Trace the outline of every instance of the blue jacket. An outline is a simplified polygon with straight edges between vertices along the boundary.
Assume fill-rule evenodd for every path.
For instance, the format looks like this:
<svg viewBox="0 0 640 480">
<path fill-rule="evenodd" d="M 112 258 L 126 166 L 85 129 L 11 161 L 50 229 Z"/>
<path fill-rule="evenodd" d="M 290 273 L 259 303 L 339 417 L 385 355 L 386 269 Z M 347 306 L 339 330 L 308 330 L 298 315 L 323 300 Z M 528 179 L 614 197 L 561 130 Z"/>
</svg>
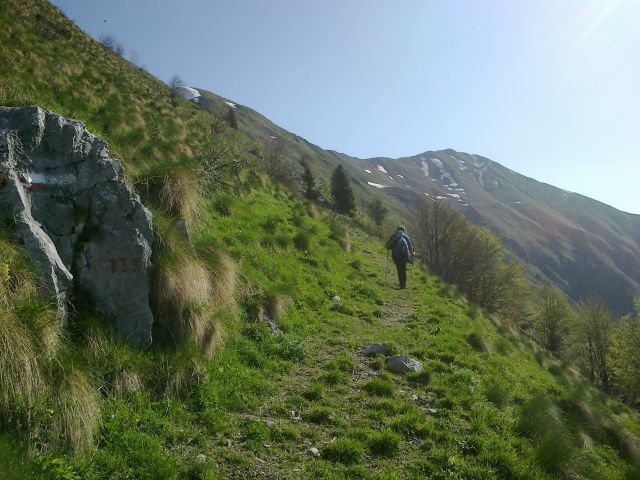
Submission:
<svg viewBox="0 0 640 480">
<path fill-rule="evenodd" d="M 386 246 L 389 250 L 392 248 L 396 238 L 402 238 L 406 241 L 408 248 L 409 252 L 409 259 L 413 258 L 414 247 L 411 239 L 406 233 L 406 232 L 398 228 L 395 233 L 391 236 L 387 242 Z"/>
</svg>

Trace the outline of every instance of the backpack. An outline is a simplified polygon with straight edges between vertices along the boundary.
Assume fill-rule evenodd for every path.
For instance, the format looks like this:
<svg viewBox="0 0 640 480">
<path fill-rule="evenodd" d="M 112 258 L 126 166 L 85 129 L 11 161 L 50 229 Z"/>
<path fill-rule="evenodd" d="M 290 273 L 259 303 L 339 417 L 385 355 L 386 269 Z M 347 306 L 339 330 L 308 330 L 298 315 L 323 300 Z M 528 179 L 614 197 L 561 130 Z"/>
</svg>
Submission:
<svg viewBox="0 0 640 480">
<path fill-rule="evenodd" d="M 409 259 L 410 255 L 409 247 L 407 241 L 404 237 L 402 231 L 398 230 L 391 238 L 389 244 L 393 257 L 396 258 Z"/>
</svg>

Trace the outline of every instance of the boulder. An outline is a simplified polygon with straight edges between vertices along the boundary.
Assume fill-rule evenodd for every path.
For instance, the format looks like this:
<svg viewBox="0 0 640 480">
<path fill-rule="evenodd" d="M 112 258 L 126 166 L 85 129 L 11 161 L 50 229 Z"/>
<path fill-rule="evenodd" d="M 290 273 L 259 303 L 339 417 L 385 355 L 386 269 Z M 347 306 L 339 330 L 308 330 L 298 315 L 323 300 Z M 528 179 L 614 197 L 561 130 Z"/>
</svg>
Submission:
<svg viewBox="0 0 640 480">
<path fill-rule="evenodd" d="M 66 322 L 68 297 L 74 289 L 80 302 L 87 302 L 97 311 L 114 318 L 118 332 L 133 344 L 146 348 L 151 342 L 152 314 L 149 305 L 149 280 L 151 249 L 153 239 L 151 214 L 126 182 L 120 161 L 112 157 L 104 141 L 88 132 L 80 121 L 69 119 L 34 106 L 15 108 L 0 107 L 0 219 L 23 245 L 40 270 L 45 281 L 44 288 L 56 298 L 61 319 Z"/>
<path fill-rule="evenodd" d="M 364 355 L 369 356 L 374 356 L 380 354 L 384 354 L 390 351 L 391 347 L 385 343 L 378 343 L 372 344 L 367 346 L 363 351 Z"/>
<path fill-rule="evenodd" d="M 410 372 L 420 372 L 423 368 L 422 364 L 416 360 L 403 355 L 397 355 L 395 356 L 391 356 L 387 358 L 387 368 L 394 373 L 398 373 L 402 374 Z"/>
</svg>

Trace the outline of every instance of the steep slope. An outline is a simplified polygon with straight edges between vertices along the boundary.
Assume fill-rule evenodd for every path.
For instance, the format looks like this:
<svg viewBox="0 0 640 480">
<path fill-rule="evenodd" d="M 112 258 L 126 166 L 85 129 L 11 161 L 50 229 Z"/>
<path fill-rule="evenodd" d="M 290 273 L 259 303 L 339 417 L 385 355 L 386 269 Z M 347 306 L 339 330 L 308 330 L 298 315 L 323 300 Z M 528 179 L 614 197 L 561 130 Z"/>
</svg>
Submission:
<svg viewBox="0 0 640 480">
<path fill-rule="evenodd" d="M 212 188 L 203 200 L 183 255 L 205 259 L 217 293 L 229 288 L 222 310 L 200 311 L 225 327 L 224 344 L 218 343 L 213 360 L 192 343 L 141 351 L 115 337 L 104 318 L 88 313 L 62 329 L 47 298 L 36 298 L 36 280 L 23 250 L 6 236 L 10 228 L 0 225 L 0 479 L 83 479 L 350 478 L 551 478 L 627 479 L 638 478 L 640 425 L 636 412 L 600 394 L 571 369 L 547 357 L 426 272 L 416 269 L 410 291 L 396 291 L 387 276 L 381 244 L 344 219 L 307 203 L 255 172 L 240 194 Z M 120 152 L 128 175 L 142 174 L 147 166 L 144 151 L 161 167 L 176 168 L 183 153 L 204 147 L 212 118 L 181 101 L 173 105 L 154 89 L 160 82 L 99 48 L 47 3 L 4 1 L 0 32 L 1 59 L 12 58 L 11 74 L 2 74 L 2 98 L 12 104 L 43 102 L 50 108 L 101 126 Z M 423 373 L 401 376 L 387 371 L 383 357 L 364 357 L 362 347 L 373 342 L 388 342 L 393 353 L 410 355 L 425 364 Z M 87 80 L 78 94 L 66 69 L 78 72 L 94 67 L 93 78 L 107 78 L 100 88 Z M 62 89 L 52 93 L 46 85 L 27 83 L 31 68 Z M 192 267 L 189 290 L 198 290 L 208 275 Z M 57 389 L 43 390 L 44 379 L 33 376 L 44 364 Z M 144 126 L 132 139 L 126 126 L 136 114 L 144 119 Z M 41 36 L 41 19 L 52 28 L 65 27 L 63 36 Z M 11 380 L 24 387 L 19 408 L 13 408 L 16 392 L 5 387 Z M 92 107 L 112 100 L 108 123 Z M 168 238 L 165 215 L 157 214 L 155 227 Z M 254 147 L 242 137 L 231 137 L 239 151 Z M 176 143 L 172 149 L 156 147 L 160 135 Z M 66 58 L 65 69 L 56 67 L 56 58 Z M 35 396 L 36 407 L 29 411 L 29 396 Z M 16 372 L 6 366 L 20 363 L 24 368 Z"/>
<path fill-rule="evenodd" d="M 528 178 L 484 157 L 449 150 L 423 153 L 415 156 L 396 159 L 385 158 L 359 159 L 335 152 L 323 150 L 300 137 L 284 130 L 250 108 L 234 104 L 202 89 L 202 108 L 216 115 L 224 115 L 229 108 L 235 108 L 240 128 L 259 142 L 278 137 L 282 141 L 286 154 L 297 161 L 307 154 L 311 164 L 325 180 L 337 163 L 342 163 L 349 173 L 362 204 L 377 195 L 385 199 L 395 213 L 407 217 L 417 202 L 422 200 L 443 201 L 461 210 L 474 222 L 492 229 L 516 257 L 523 261 L 533 279 L 553 283 L 575 300 L 591 296 L 603 297 L 618 314 L 632 311 L 634 294 L 640 291 L 640 216 L 623 212 L 597 201 Z"/>
</svg>

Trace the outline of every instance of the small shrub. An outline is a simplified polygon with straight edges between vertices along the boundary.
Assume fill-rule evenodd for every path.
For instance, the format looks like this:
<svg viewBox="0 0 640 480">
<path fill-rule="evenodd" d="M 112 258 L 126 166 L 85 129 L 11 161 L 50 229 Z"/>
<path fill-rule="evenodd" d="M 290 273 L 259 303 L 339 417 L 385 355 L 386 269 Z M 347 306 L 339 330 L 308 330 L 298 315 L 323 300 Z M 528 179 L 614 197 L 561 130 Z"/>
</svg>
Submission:
<svg viewBox="0 0 640 480">
<path fill-rule="evenodd" d="M 306 350 L 304 345 L 301 341 L 291 337 L 290 335 L 279 335 L 274 343 L 273 349 L 273 353 L 284 360 L 297 361 L 303 359 L 306 355 Z"/>
<path fill-rule="evenodd" d="M 386 361 L 383 356 L 378 356 L 370 362 L 370 366 L 373 370 L 378 371 L 382 371 L 384 370 L 386 365 Z"/>
<path fill-rule="evenodd" d="M 562 473 L 567 466 L 574 462 L 575 448 L 568 433 L 564 429 L 554 428 L 543 433 L 537 440 L 534 447 L 534 454 L 538 464 L 548 472 L 558 474 Z"/>
<path fill-rule="evenodd" d="M 555 376 L 559 376 L 560 375 L 564 372 L 564 367 L 560 364 L 552 364 L 547 368 L 548 372 Z"/>
<path fill-rule="evenodd" d="M 410 411 L 399 416 L 393 418 L 389 424 L 390 429 L 398 433 L 402 434 L 407 438 L 426 438 L 432 431 L 432 429 L 425 417 L 416 411 Z"/>
<path fill-rule="evenodd" d="M 277 245 L 281 248 L 285 249 L 289 247 L 292 243 L 293 242 L 293 238 L 291 235 L 282 233 L 276 236 L 275 240 Z"/>
<path fill-rule="evenodd" d="M 315 401 L 321 399 L 323 394 L 323 385 L 315 383 L 308 387 L 302 395 L 305 398 L 310 401 Z"/>
<path fill-rule="evenodd" d="M 469 303 L 467 307 L 467 315 L 471 320 L 477 319 L 480 315 L 480 309 L 477 304 L 473 303 Z"/>
<path fill-rule="evenodd" d="M 294 215 L 292 219 L 291 218 L 291 223 L 298 228 L 303 226 L 305 222 L 304 217 L 301 215 Z"/>
<path fill-rule="evenodd" d="M 351 374 L 355 368 L 355 362 L 351 355 L 343 353 L 338 356 L 332 360 L 329 364 L 329 368 L 336 369 L 347 374 Z"/>
<path fill-rule="evenodd" d="M 350 378 L 343 372 L 339 370 L 330 370 L 322 376 L 322 381 L 328 385 L 336 385 L 342 383 L 346 383 Z"/>
<path fill-rule="evenodd" d="M 475 333 L 471 333 L 465 338 L 469 344 L 475 351 L 480 352 L 486 352 L 487 348 L 483 340 L 479 335 Z"/>
<path fill-rule="evenodd" d="M 233 196 L 228 194 L 224 194 L 217 197 L 214 202 L 214 208 L 220 215 L 225 216 L 230 216 L 233 211 L 233 206 L 234 200 Z"/>
<path fill-rule="evenodd" d="M 244 425 L 243 429 L 242 436 L 245 441 L 252 442 L 260 442 L 268 438 L 269 434 L 269 429 L 265 423 L 266 422 L 255 420 L 247 420 Z"/>
<path fill-rule="evenodd" d="M 354 439 L 348 438 L 340 438 L 326 446 L 322 451 L 323 458 L 334 462 L 338 462 L 347 465 L 351 465 L 359 462 L 364 455 L 364 447 L 362 443 Z"/>
<path fill-rule="evenodd" d="M 161 364 L 162 369 L 159 373 L 159 382 L 158 387 L 162 388 L 162 394 L 168 399 L 186 399 L 192 396 L 196 391 L 197 387 L 204 383 L 207 378 L 207 371 L 196 354 L 186 349 L 178 355 L 172 355 L 164 360 Z"/>
<path fill-rule="evenodd" d="M 272 428 L 270 434 L 270 438 L 275 441 L 281 442 L 298 440 L 300 438 L 300 434 L 296 428 L 289 426 L 284 425 L 282 426 L 276 426 Z"/>
<path fill-rule="evenodd" d="M 398 450 L 401 438 L 399 435 L 390 430 L 384 430 L 378 433 L 374 433 L 368 440 L 369 449 L 373 455 L 390 457 L 396 454 Z"/>
<path fill-rule="evenodd" d="M 359 272 L 362 271 L 362 267 L 363 265 L 361 260 L 357 259 L 351 261 L 349 265 L 355 270 Z"/>
<path fill-rule="evenodd" d="M 322 425 L 328 425 L 333 423 L 333 417 L 329 408 L 325 407 L 316 407 L 311 409 L 303 415 L 305 420 L 311 423 Z"/>
<path fill-rule="evenodd" d="M 499 337 L 495 343 L 495 345 L 496 351 L 502 355 L 507 355 L 511 352 L 512 348 L 511 344 L 506 338 L 500 337 L 500 339 Z"/>
<path fill-rule="evenodd" d="M 268 233 L 275 235 L 279 233 L 281 224 L 283 223 L 282 219 L 276 216 L 269 216 L 262 225 L 263 229 Z"/>
<path fill-rule="evenodd" d="M 425 385 L 429 383 L 430 379 L 430 373 L 426 369 L 419 372 L 411 372 L 406 376 L 409 381 L 416 384 L 421 385 Z"/>
<path fill-rule="evenodd" d="M 395 387 L 393 383 L 388 380 L 384 378 L 379 378 L 372 380 L 366 384 L 364 388 L 369 394 L 382 397 L 392 397 L 395 393 Z"/>
<path fill-rule="evenodd" d="M 488 401 L 501 408 L 507 404 L 509 400 L 509 387 L 504 382 L 500 380 L 495 378 L 491 378 L 487 383 L 485 387 L 485 395 Z"/>
<path fill-rule="evenodd" d="M 311 237 L 309 233 L 304 231 L 296 234 L 293 239 L 294 244 L 297 249 L 303 251 L 307 251 L 310 247 Z"/>
</svg>

